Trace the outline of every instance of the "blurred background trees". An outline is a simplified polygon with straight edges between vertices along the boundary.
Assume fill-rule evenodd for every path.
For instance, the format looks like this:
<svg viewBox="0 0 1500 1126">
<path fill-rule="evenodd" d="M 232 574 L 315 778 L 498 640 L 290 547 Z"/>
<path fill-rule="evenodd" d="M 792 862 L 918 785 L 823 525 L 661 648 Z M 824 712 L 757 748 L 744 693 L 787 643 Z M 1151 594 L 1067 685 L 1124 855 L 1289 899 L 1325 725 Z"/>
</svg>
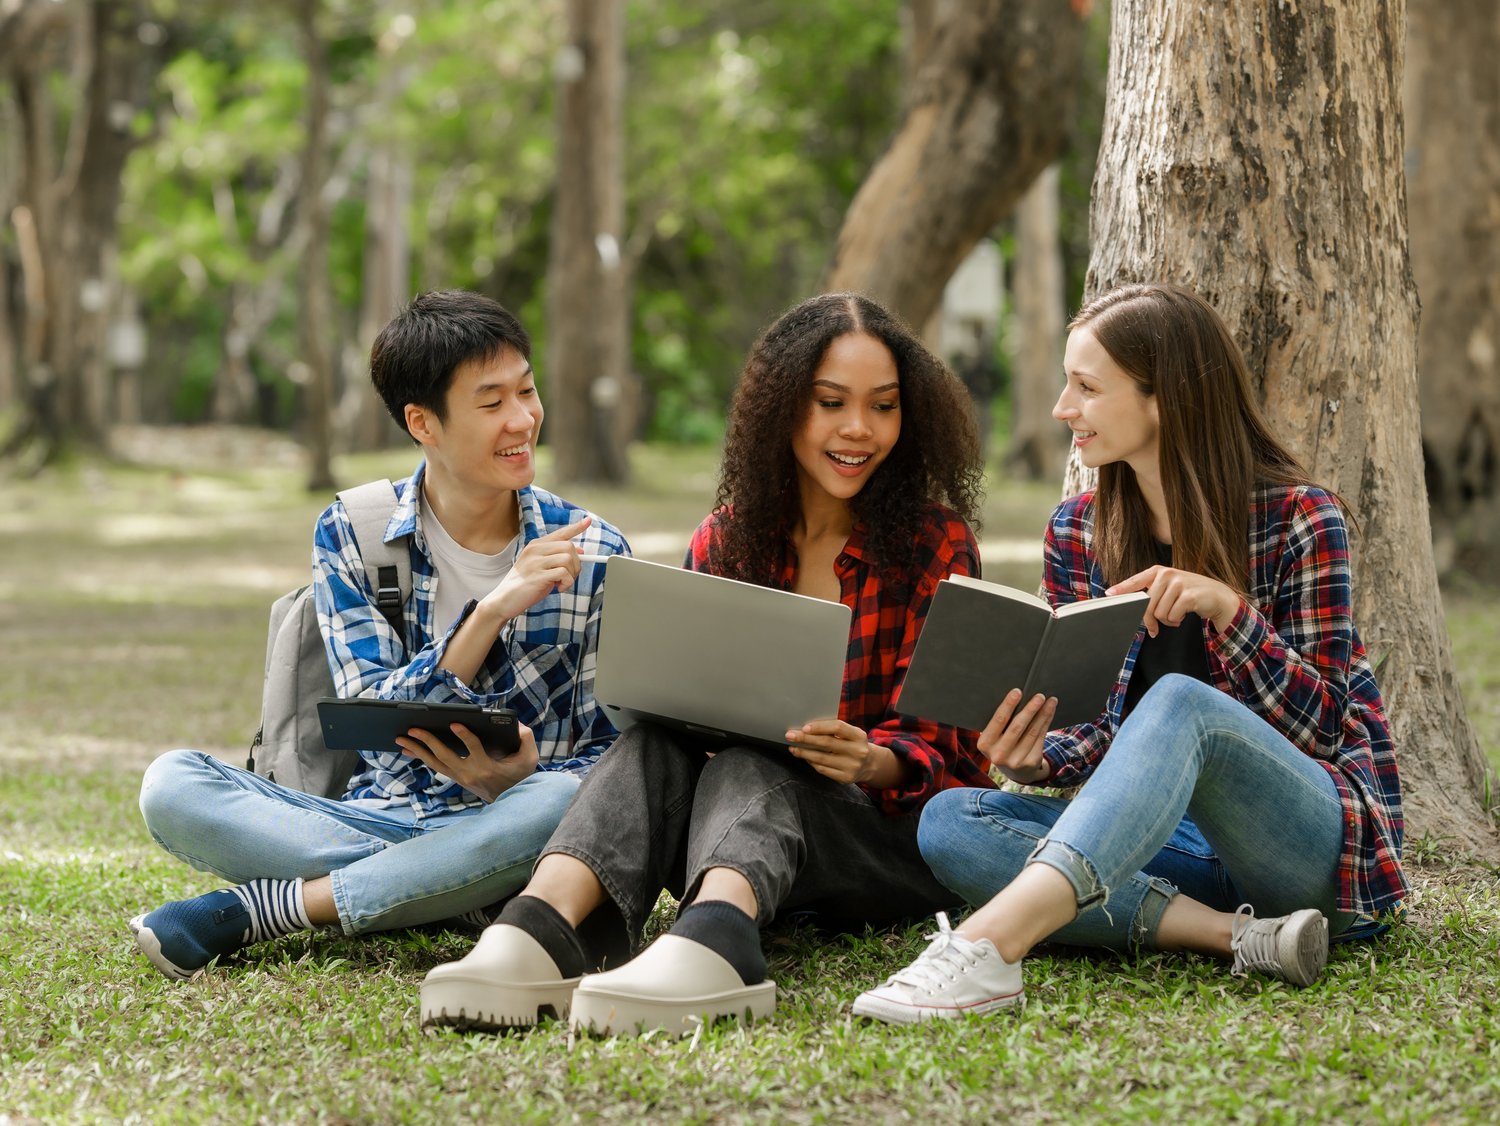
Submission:
<svg viewBox="0 0 1500 1126">
<path fill-rule="evenodd" d="M 891 301 L 941 345 L 1012 442 L 999 456 L 1010 474 L 1048 478 L 1058 473 L 1050 410 L 1063 314 L 1080 302 L 1089 253 L 1088 202 L 1103 115 L 1109 8 L 1082 0 L 830 0 L 815 7 L 786 0 L 282 0 L 253 9 L 219 0 L 0 0 L 0 443 L 26 467 L 70 445 L 105 450 L 114 423 L 230 423 L 299 433 L 320 486 L 331 454 L 403 440 L 366 387 L 364 364 L 372 335 L 413 291 L 450 285 L 481 289 L 517 310 L 537 337 L 539 367 L 557 429 L 580 459 L 558 464 L 562 478 L 624 478 L 629 440 L 714 441 L 747 343 L 776 312 L 825 284 L 864 288 Z M 1412 0 L 1406 100 L 1413 267 L 1425 305 L 1420 362 L 1424 452 L 1442 563 L 1487 558 L 1500 527 L 1500 287 L 1500 79 L 1489 61 L 1500 38 L 1500 10 L 1490 3 Z M 1003 269 L 1004 290 L 985 320 L 936 317 L 947 278 L 976 244 Z M 595 98 L 588 95 L 603 59 L 615 59 Z"/>
<path fill-rule="evenodd" d="M 566 476 L 622 477 L 626 438 L 712 442 L 746 347 L 763 324 L 823 281 L 850 203 L 912 105 L 932 104 L 954 85 L 940 66 L 921 77 L 915 52 L 967 50 L 999 93 L 969 125 L 970 184 L 949 209 L 963 229 L 924 278 L 929 304 L 966 246 L 988 231 L 1010 249 L 1006 214 L 1035 173 L 1080 134 L 1084 150 L 1063 163 L 1061 236 L 1075 294 L 1085 261 L 1089 147 L 1099 116 L 1103 53 L 1078 54 L 1080 15 L 1066 5 L 1015 0 L 972 6 L 942 0 L 837 0 L 812 7 L 783 0 L 411 0 L 407 3 L 285 0 L 259 7 L 176 0 L 3 0 L 0 24 L 0 433 L 36 461 L 71 443 L 103 449 L 111 422 L 217 422 L 297 431 L 307 442 L 317 480 L 328 449 L 363 449 L 400 439 L 365 386 L 364 363 L 372 335 L 411 292 L 448 285 L 479 289 L 514 307 L 536 334 L 544 387 L 571 436 L 617 394 L 615 440 L 594 464 L 564 467 Z M 594 69 L 577 30 L 609 14 L 619 28 L 617 92 L 577 109 Z M 610 269 L 584 284 L 565 270 L 603 262 L 595 236 L 611 226 Z M 570 199 L 583 193 L 615 216 L 590 234 Z M 599 295 L 578 289 L 616 279 L 618 311 L 601 315 Z M 987 344 L 998 381 L 1009 366 L 1002 329 Z M 598 202 L 613 158 L 616 201 Z M 592 133 L 598 114 L 612 103 L 618 122 Z M 603 324 L 622 326 L 623 340 L 600 342 Z M 1047 97 L 1033 106 L 1013 104 L 1031 91 Z M 917 259 L 931 257 L 913 223 Z"/>
</svg>

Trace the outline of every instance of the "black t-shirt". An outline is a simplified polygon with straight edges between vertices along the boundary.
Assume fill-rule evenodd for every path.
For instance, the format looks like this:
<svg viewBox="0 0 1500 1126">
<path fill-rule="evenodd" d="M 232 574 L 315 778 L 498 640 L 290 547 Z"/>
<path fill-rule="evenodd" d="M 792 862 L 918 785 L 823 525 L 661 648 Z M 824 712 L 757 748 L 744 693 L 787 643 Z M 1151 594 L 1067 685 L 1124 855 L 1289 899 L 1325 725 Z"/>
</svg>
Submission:
<svg viewBox="0 0 1500 1126">
<path fill-rule="evenodd" d="M 1170 673 L 1182 674 L 1206 683 L 1211 683 L 1206 645 L 1204 641 L 1202 618 L 1190 612 L 1177 627 L 1161 626 L 1156 637 L 1147 636 L 1143 639 L 1127 688 L 1122 717 L 1129 714 L 1145 693 L 1158 679 Z M 1172 545 L 1157 543 L 1157 562 L 1170 567 L 1172 560 Z"/>
</svg>

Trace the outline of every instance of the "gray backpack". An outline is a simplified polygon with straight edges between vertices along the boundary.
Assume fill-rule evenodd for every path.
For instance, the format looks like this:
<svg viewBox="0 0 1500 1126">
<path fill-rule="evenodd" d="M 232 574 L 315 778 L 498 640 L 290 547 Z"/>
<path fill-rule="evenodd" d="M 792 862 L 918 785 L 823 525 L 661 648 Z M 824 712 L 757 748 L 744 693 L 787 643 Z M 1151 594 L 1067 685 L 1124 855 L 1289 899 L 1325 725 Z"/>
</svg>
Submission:
<svg viewBox="0 0 1500 1126">
<path fill-rule="evenodd" d="M 283 786 L 321 796 L 340 798 L 361 760 L 356 752 L 329 750 L 324 746 L 316 704 L 319 699 L 336 695 L 311 586 L 303 586 L 276 599 L 270 614 L 260 728 L 251 745 L 245 768 Z M 392 483 L 384 478 L 338 493 L 350 517 L 359 551 L 377 598 L 376 605 L 399 635 L 404 638 L 403 607 L 412 590 L 408 536 L 385 544 L 383 534 L 398 501 Z"/>
</svg>

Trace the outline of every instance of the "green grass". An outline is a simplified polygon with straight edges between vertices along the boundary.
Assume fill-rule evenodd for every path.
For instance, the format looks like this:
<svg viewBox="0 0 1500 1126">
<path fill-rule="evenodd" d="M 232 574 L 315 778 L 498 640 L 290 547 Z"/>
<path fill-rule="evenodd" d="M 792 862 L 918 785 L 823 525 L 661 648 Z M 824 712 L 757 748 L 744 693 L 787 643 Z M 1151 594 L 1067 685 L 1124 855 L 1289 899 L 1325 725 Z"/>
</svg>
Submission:
<svg viewBox="0 0 1500 1126">
<path fill-rule="evenodd" d="M 1413 841 L 1413 921 L 1384 943 L 1336 949 L 1324 979 L 1302 992 L 1262 979 L 1234 979 L 1209 960 L 1156 956 L 1127 961 L 1049 949 L 1027 963 L 1028 1002 L 1022 1012 L 950 1026 L 898 1030 L 852 1022 L 848 1002 L 920 950 L 925 928 L 845 937 L 778 931 L 769 938 L 772 972 L 782 991 L 775 1019 L 752 1030 L 722 1025 L 687 1041 L 573 1039 L 558 1025 L 511 1037 L 420 1034 L 416 1025 L 416 984 L 431 965 L 465 952 L 469 938 L 435 929 L 349 940 L 319 933 L 250 949 L 186 986 L 162 980 L 139 955 L 123 924 L 133 912 L 214 886 L 153 845 L 134 807 L 141 767 L 163 749 L 194 745 L 236 757 L 255 725 L 267 605 L 274 595 L 306 578 L 309 528 L 322 500 L 300 494 L 296 466 L 248 456 L 229 472 L 78 466 L 31 483 L 0 482 L 0 638 L 0 906 L 0 1122 L 516 1122 L 1193 1121 L 1490 1122 L 1500 1109 L 1500 874 L 1450 859 L 1437 841 Z M 706 508 L 712 489 L 713 451 L 641 450 L 633 489 L 573 491 L 665 559 Z M 1449 592 L 1455 654 L 1481 742 L 1495 756 L 1500 717 L 1493 705 L 1500 666 L 1500 596 L 1474 584 Z M 987 508 L 986 540 L 1035 538 L 1052 499 L 1051 487 L 995 486 Z M 406 471 L 412 459 L 406 452 L 345 462 L 343 480 Z M 1001 568 L 1007 581 L 1035 585 L 1035 566 L 1021 561 Z"/>
</svg>

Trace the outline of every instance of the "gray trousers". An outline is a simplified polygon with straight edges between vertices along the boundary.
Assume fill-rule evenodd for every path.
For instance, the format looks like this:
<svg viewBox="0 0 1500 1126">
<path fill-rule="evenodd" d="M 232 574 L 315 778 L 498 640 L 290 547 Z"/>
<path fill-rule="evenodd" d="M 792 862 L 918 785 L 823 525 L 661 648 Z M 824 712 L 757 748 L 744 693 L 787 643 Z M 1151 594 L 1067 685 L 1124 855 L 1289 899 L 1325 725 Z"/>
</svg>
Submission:
<svg viewBox="0 0 1500 1126">
<path fill-rule="evenodd" d="M 919 811 L 888 817 L 860 787 L 828 780 L 786 752 L 735 746 L 710 756 L 690 738 L 651 724 L 637 724 L 623 733 L 591 770 L 542 854 L 565 853 L 585 863 L 602 882 L 609 899 L 586 920 L 586 930 L 635 946 L 662 889 L 689 902 L 707 870 L 721 866 L 742 874 L 756 892 L 760 926 L 796 912 L 814 912 L 818 924 L 835 930 L 886 924 L 956 906 L 961 900 L 934 878 L 916 846 Z"/>
</svg>

